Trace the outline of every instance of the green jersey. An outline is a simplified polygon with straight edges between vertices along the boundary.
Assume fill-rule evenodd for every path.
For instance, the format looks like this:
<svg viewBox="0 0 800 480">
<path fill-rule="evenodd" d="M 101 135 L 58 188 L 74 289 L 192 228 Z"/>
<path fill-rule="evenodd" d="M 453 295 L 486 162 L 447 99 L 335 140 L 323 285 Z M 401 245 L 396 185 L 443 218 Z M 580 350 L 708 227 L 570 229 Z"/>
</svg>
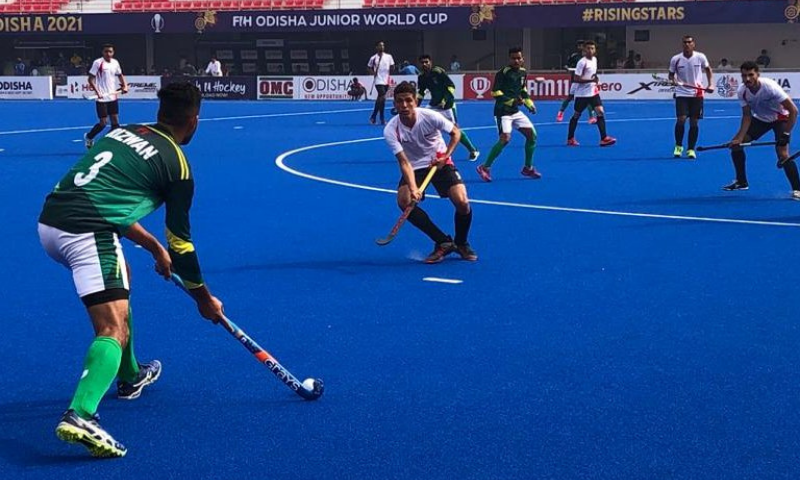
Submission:
<svg viewBox="0 0 800 480">
<path fill-rule="evenodd" d="M 571 54 L 569 58 L 567 59 L 567 63 L 566 65 L 568 69 L 574 69 L 578 66 L 577 65 L 581 58 L 583 58 L 583 54 L 579 52 L 574 52 L 576 53 Z"/>
<path fill-rule="evenodd" d="M 427 90 L 431 92 L 430 106 L 440 109 L 449 109 L 453 107 L 454 103 L 454 99 L 455 85 L 442 67 L 434 66 L 430 72 L 422 72 L 418 77 L 417 88 L 418 86 L 418 97 L 421 102 Z"/>
<path fill-rule="evenodd" d="M 522 68 L 517 69 L 507 66 L 497 72 L 494 81 L 492 89 L 492 95 L 496 101 L 494 109 L 495 116 L 499 116 L 512 115 L 519 112 L 518 100 L 530 98 L 528 91 L 527 92 L 526 70 Z"/>
<path fill-rule="evenodd" d="M 47 197 L 39 222 L 70 233 L 84 233 L 109 231 L 124 235 L 129 227 L 166 203 L 166 234 L 169 252 L 176 272 L 193 288 L 203 283 L 197 256 L 191 240 L 189 216 L 194 190 L 194 184 L 190 167 L 182 151 L 166 129 L 158 125 L 131 125 L 115 129 L 95 143 L 94 147 L 73 166 Z"/>
</svg>

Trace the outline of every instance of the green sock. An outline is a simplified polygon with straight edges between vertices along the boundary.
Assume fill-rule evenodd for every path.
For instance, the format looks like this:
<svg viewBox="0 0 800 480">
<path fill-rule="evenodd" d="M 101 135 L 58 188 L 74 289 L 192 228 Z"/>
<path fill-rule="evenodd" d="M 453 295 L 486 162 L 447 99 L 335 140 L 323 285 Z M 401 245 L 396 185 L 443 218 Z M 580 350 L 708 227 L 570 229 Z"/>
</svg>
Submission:
<svg viewBox="0 0 800 480">
<path fill-rule="evenodd" d="M 562 102 L 562 103 L 559 109 L 560 112 L 564 112 L 568 106 L 571 100 L 568 98 Z"/>
<path fill-rule="evenodd" d="M 466 132 L 462 131 L 461 134 L 460 143 L 465 146 L 468 150 L 470 152 L 477 150 L 473 143 L 471 141 L 469 137 Z"/>
<path fill-rule="evenodd" d="M 525 147 L 524 145 L 525 153 L 525 167 L 533 167 L 533 157 L 536 146 L 536 140 L 537 138 L 535 130 L 533 136 L 530 140 L 526 140 Z"/>
<path fill-rule="evenodd" d="M 134 381 L 137 377 L 139 372 L 139 366 L 134 353 L 134 339 L 132 317 L 132 310 L 129 304 L 128 319 L 128 323 L 129 337 L 127 345 L 123 351 L 120 365 L 118 373 L 118 376 L 122 381 L 130 383 Z"/>
<path fill-rule="evenodd" d="M 486 168 L 491 168 L 491 167 L 495 160 L 500 154 L 506 145 L 499 141 L 492 147 L 489 156 L 483 165 Z"/>
<path fill-rule="evenodd" d="M 122 348 L 115 338 L 99 336 L 94 339 L 88 350 L 84 365 L 84 370 L 69 408 L 74 410 L 81 417 L 88 418 L 95 414 L 102 398 L 113 382 L 119 368 L 122 352 Z"/>
</svg>

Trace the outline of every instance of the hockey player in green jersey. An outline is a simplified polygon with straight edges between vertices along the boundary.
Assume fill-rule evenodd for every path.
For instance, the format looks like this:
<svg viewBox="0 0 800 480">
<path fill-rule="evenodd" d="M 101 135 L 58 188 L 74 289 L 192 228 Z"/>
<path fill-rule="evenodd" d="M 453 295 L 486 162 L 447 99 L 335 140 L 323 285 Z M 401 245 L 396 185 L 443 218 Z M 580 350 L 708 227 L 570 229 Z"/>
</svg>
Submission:
<svg viewBox="0 0 800 480">
<path fill-rule="evenodd" d="M 156 381 L 161 373 L 161 364 L 158 360 L 139 365 L 134 354 L 132 321 L 129 306 L 129 276 L 119 237 L 126 237 L 150 252 L 155 260 L 157 273 L 167 278 L 174 272 L 183 277 L 203 317 L 216 322 L 222 318 L 222 303 L 205 287 L 190 231 L 189 213 L 194 189 L 192 172 L 180 146 L 189 143 L 197 128 L 201 98 L 199 90 L 192 84 L 183 82 L 169 85 L 159 91 L 158 123 L 151 125 L 133 125 L 117 128 L 101 139 L 68 172 L 48 196 L 39 219 L 38 233 L 45 251 L 55 260 L 71 270 L 76 289 L 89 314 L 96 336 L 88 349 L 81 377 L 71 403 L 56 429 L 57 436 L 64 441 L 84 445 L 94 457 L 123 457 L 128 449 L 100 426 L 96 412 L 101 399 L 116 377 L 118 398 L 131 400 L 139 397 L 144 387 Z M 166 204 L 166 248 L 137 222 L 162 205 Z"/>
<path fill-rule="evenodd" d="M 525 149 L 525 162 L 521 174 L 527 177 L 535 179 L 541 178 L 541 174 L 533 167 L 533 155 L 535 150 L 537 135 L 535 128 L 526 115 L 519 111 L 520 105 L 524 105 L 530 113 L 535 114 L 536 109 L 527 89 L 527 72 L 522 66 L 524 62 L 521 47 L 512 47 L 509 51 L 509 65 L 500 70 L 496 74 L 492 89 L 492 94 L 495 99 L 494 113 L 499 132 L 499 140 L 492 148 L 486 161 L 477 167 L 477 172 L 484 181 L 491 182 L 490 168 L 510 140 L 512 130 L 517 129 L 526 138 Z"/>
<path fill-rule="evenodd" d="M 430 55 L 424 54 L 418 57 L 421 72 L 418 77 L 417 85 L 418 91 L 418 105 L 422 103 L 426 91 L 430 92 L 431 96 L 428 107 L 441 114 L 458 127 L 457 110 L 455 103 L 455 85 L 443 68 L 433 65 Z M 469 160 L 476 161 L 480 153 L 468 137 L 467 133 L 462 130 L 460 143 L 466 147 L 470 153 Z"/>
</svg>

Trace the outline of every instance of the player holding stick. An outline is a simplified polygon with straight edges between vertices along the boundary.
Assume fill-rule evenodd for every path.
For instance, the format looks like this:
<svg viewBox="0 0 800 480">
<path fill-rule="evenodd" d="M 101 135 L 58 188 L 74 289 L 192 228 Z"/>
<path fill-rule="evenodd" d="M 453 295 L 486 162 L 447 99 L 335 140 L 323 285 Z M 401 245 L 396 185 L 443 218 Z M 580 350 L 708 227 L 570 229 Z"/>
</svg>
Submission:
<svg viewBox="0 0 800 480">
<path fill-rule="evenodd" d="M 190 232 L 189 212 L 194 190 L 194 181 L 190 167 L 179 145 L 187 145 L 196 131 L 201 98 L 199 90 L 189 82 L 167 85 L 159 91 L 158 123 L 154 125 L 132 125 L 114 130 L 102 139 L 73 167 L 48 196 L 39 219 L 38 232 L 41 243 L 48 255 L 71 270 L 76 289 L 89 314 L 96 336 L 89 347 L 80 380 L 69 408 L 63 415 L 56 429 L 57 436 L 66 442 L 83 444 L 95 457 L 123 457 L 128 450 L 100 426 L 96 412 L 100 401 L 116 377 L 118 398 L 133 400 L 140 395 L 143 388 L 157 380 L 161 372 L 161 364 L 157 360 L 141 366 L 134 356 L 132 319 L 130 310 L 128 269 L 119 239 L 121 235 L 140 245 L 152 254 L 159 274 L 169 279 L 173 270 L 182 276 L 203 317 L 216 322 L 223 318 L 222 303 L 212 295 L 204 284 Z M 162 203 L 166 204 L 167 250 L 137 222 L 157 209 Z"/>
<path fill-rule="evenodd" d="M 699 134 L 699 120 L 703 118 L 704 92 L 713 93 L 713 74 L 709 62 L 704 54 L 695 50 L 695 39 L 690 35 L 682 36 L 683 52 L 672 57 L 669 68 L 669 81 L 675 85 L 676 121 L 674 132 L 675 138 L 674 158 L 680 158 L 683 152 L 683 140 L 685 128 L 685 122 L 688 116 L 690 121 L 687 155 L 691 160 L 697 157 L 695 149 Z M 708 87 L 702 87 L 701 76 L 704 72 Z"/>
<path fill-rule="evenodd" d="M 404 210 L 411 205 L 424 199 L 424 193 L 419 188 L 432 166 L 438 167 L 431 181 L 440 197 L 450 199 L 455 208 L 455 240 L 436 226 L 425 211 L 417 205 L 409 212 L 408 221 L 432 239 L 435 243 L 434 251 L 423 261 L 430 264 L 440 262 L 448 255 L 457 251 L 464 260 L 475 261 L 478 257 L 467 241 L 472 219 L 472 212 L 465 185 L 451 158 L 459 142 L 461 134 L 459 128 L 443 116 L 433 111 L 417 107 L 417 92 L 413 85 L 407 82 L 402 82 L 394 88 L 394 105 L 399 114 L 389 121 L 384 130 L 384 138 L 398 162 L 402 176 L 398 185 L 397 202 L 400 209 Z M 450 134 L 450 141 L 446 146 L 442 136 L 442 131 Z"/>
<path fill-rule="evenodd" d="M 570 86 L 569 95 L 562 103 L 557 114 L 556 121 L 558 122 L 562 122 L 564 118 L 564 113 L 569 105 L 574 99 L 574 95 L 577 85 L 574 81 L 574 72 L 577 64 L 583 56 L 583 52 L 584 40 L 579 40 L 576 45 L 576 51 L 571 54 L 567 61 L 566 68 L 569 73 L 570 71 Z M 589 123 L 592 124 L 596 123 L 596 114 L 593 107 L 589 106 Z"/>
<path fill-rule="evenodd" d="M 94 138 L 106 127 L 109 115 L 111 119 L 111 131 L 119 127 L 119 112 L 118 93 L 124 94 L 128 92 L 128 86 L 122 71 L 121 65 L 114 57 L 115 52 L 113 44 L 104 44 L 102 52 L 102 57 L 95 60 L 89 70 L 88 83 L 97 96 L 96 101 L 96 110 L 98 121 L 89 132 L 84 135 L 84 142 L 87 149 L 91 148 L 94 142 Z M 118 91 L 117 82 L 120 86 Z"/>
<path fill-rule="evenodd" d="M 600 135 L 600 147 L 615 145 L 616 139 L 607 135 L 603 104 L 599 94 L 597 71 L 596 45 L 594 41 L 585 41 L 584 46 L 584 57 L 578 62 L 574 75 L 574 82 L 578 84 L 575 93 L 574 113 L 570 121 L 569 126 L 567 145 L 572 146 L 578 146 L 579 144 L 574 137 L 580 116 L 587 106 L 593 107 L 597 115 L 597 125 Z"/>
<path fill-rule="evenodd" d="M 443 68 L 433 65 L 430 55 L 422 54 L 419 58 L 421 72 L 417 80 L 419 104 L 423 101 L 426 91 L 431 91 L 431 96 L 428 107 L 442 115 L 457 126 L 457 112 L 454 95 L 455 91 L 455 85 Z M 475 161 L 480 154 L 466 133 L 462 129 L 460 143 L 469 150 L 469 161 Z"/>
<path fill-rule="evenodd" d="M 376 42 L 376 54 L 369 59 L 368 66 L 373 74 L 373 86 L 377 93 L 373 111 L 370 117 L 370 123 L 375 124 L 379 113 L 381 124 L 385 124 L 385 110 L 386 96 L 389 87 L 391 70 L 394 68 L 395 63 L 391 54 L 385 53 L 385 45 L 383 41 Z"/>
<path fill-rule="evenodd" d="M 742 111 L 742 118 L 739 130 L 731 141 L 731 154 L 736 174 L 736 180 L 722 189 L 729 191 L 749 189 L 745 168 L 746 158 L 745 151 L 740 145 L 760 138 L 769 131 L 773 132 L 776 141 L 777 167 L 783 169 L 792 189 L 792 199 L 800 201 L 800 179 L 796 164 L 789 156 L 789 145 L 791 133 L 797 121 L 798 109 L 786 92 L 773 80 L 766 78 L 760 78 L 760 68 L 754 61 L 748 61 L 741 64 L 742 83 L 737 92 Z"/>
<path fill-rule="evenodd" d="M 495 99 L 494 113 L 499 132 L 499 140 L 492 148 L 486 161 L 477 167 L 477 172 L 484 181 L 488 182 L 492 181 L 490 170 L 493 163 L 510 141 L 512 129 L 517 129 L 526 139 L 525 148 L 525 162 L 521 174 L 529 178 L 538 179 L 542 176 L 533 166 L 533 157 L 536 145 L 537 133 L 535 128 L 527 116 L 518 109 L 523 104 L 530 113 L 535 114 L 536 110 L 534 103 L 527 90 L 527 73 L 523 67 L 524 61 L 521 47 L 511 47 L 509 51 L 509 65 L 500 70 L 496 73 L 492 89 L 492 94 Z"/>
</svg>

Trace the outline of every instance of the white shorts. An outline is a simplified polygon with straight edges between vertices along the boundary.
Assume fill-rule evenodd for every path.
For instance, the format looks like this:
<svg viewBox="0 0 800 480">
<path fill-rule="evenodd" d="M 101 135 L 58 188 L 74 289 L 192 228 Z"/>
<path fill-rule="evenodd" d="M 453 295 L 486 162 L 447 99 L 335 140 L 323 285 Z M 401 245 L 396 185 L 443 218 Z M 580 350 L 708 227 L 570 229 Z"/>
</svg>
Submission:
<svg viewBox="0 0 800 480">
<path fill-rule="evenodd" d="M 527 116 L 523 112 L 518 112 L 511 115 L 508 115 L 497 117 L 497 122 L 499 133 L 503 133 L 510 134 L 513 130 L 525 128 L 534 129 L 533 125 Z"/>
<path fill-rule="evenodd" d="M 578 85 L 577 83 L 571 82 L 570 85 L 569 91 L 569 95 L 570 95 L 574 96 Z"/>
<path fill-rule="evenodd" d="M 426 107 L 426 108 L 432 111 L 439 113 L 451 122 L 457 125 L 457 121 L 454 108 L 448 109 L 441 109 L 430 106 Z"/>
<path fill-rule="evenodd" d="M 118 235 L 112 232 L 96 232 L 76 234 L 68 233 L 54 227 L 38 223 L 39 240 L 49 256 L 71 270 L 75 287 L 79 296 L 87 306 L 128 298 L 129 286 L 127 267 Z"/>
</svg>

